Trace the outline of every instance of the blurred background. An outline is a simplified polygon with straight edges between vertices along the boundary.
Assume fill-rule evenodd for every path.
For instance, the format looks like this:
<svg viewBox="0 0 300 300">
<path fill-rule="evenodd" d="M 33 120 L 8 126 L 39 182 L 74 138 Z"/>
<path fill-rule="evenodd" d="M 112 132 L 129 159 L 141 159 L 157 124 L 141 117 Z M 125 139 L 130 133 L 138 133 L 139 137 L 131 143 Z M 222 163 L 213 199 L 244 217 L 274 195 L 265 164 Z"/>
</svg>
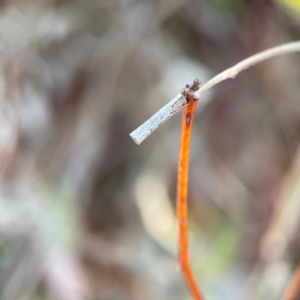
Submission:
<svg viewBox="0 0 300 300">
<path fill-rule="evenodd" d="M 197 77 L 204 83 L 218 73 L 253 54 L 280 44 L 300 39 L 300 2 L 289 0 L 100 0 L 64 1 L 2 0 L 0 4 L 0 173 L 0 299 L 69 300 L 95 299 L 106 300 L 191 299 L 177 267 L 175 204 L 180 115 L 176 115 L 138 147 L 128 135 L 175 96 L 185 84 Z M 300 258 L 300 90 L 300 54 L 292 54 L 264 62 L 240 74 L 236 79 L 223 82 L 202 96 L 211 99 L 209 106 L 196 111 L 191 148 L 189 193 L 190 251 L 191 261 L 197 280 L 208 300 L 279 300 Z"/>
</svg>

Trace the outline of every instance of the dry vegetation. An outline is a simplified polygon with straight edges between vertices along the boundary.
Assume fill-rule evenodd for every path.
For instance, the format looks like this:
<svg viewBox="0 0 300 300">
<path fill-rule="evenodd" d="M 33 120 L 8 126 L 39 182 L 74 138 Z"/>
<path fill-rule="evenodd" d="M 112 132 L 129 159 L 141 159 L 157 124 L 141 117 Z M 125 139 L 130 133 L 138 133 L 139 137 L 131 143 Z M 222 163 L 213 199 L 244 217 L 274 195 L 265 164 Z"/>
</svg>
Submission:
<svg viewBox="0 0 300 300">
<path fill-rule="evenodd" d="M 300 15 L 271 0 L 189 0 L 154 0 L 10 1 L 1 1 L 0 30 L 0 163 L 0 299 L 116 300 L 185 299 L 189 297 L 176 265 L 176 228 L 174 211 L 180 115 L 175 116 L 138 148 L 127 135 L 179 92 L 182 86 L 196 77 L 205 82 L 214 75 L 255 53 L 276 45 L 300 39 Z M 191 260 L 194 270 L 208 300 L 275 300 L 280 298 L 292 273 L 299 261 L 300 237 L 300 148 L 299 53 L 263 62 L 238 76 L 235 80 L 227 81 L 203 96 L 214 100 L 205 110 L 196 112 L 191 151 L 190 190 Z"/>
</svg>

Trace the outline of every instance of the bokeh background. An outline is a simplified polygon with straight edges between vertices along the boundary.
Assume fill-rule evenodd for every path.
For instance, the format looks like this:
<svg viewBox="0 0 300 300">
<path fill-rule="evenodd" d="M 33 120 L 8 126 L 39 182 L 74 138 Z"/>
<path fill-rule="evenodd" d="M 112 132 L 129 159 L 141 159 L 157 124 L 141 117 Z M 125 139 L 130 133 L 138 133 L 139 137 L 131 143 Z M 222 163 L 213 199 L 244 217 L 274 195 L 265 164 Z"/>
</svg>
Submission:
<svg viewBox="0 0 300 300">
<path fill-rule="evenodd" d="M 203 82 L 243 59 L 267 48 L 300 39 L 300 2 L 284 0 L 102 0 L 62 1 L 2 0 L 0 4 L 0 173 L 0 299 L 69 300 L 96 299 L 107 300 L 190 299 L 177 266 L 175 205 L 176 175 L 180 120 L 180 114 L 176 115 L 138 147 L 128 134 L 146 120 L 180 91 L 183 86 L 197 77 Z M 279 300 L 300 258 L 300 97 L 300 54 L 293 54 L 264 62 L 240 74 L 236 79 L 223 82 L 202 96 L 211 99 L 209 106 L 196 111 L 191 148 L 189 194 L 191 261 L 197 280 L 208 300 Z"/>
</svg>

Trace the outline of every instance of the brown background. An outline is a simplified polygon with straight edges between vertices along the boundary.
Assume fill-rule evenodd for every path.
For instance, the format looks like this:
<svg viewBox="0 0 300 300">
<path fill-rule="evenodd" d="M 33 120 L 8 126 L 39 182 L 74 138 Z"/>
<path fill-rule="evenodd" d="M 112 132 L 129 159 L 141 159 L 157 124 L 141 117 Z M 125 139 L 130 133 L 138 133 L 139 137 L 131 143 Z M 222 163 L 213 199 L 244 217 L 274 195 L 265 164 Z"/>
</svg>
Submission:
<svg viewBox="0 0 300 300">
<path fill-rule="evenodd" d="M 253 54 L 271 47 L 300 39 L 300 18 L 296 4 L 289 9 L 279 1 L 251 0 L 160 0 L 88 0 L 78 1 L 1 1 L 0 32 L 0 169 L 1 173 L 0 204 L 0 299 L 51 299 L 68 300 L 95 299 L 103 300 L 190 299 L 176 264 L 175 191 L 180 115 L 173 117 L 140 146 L 134 144 L 128 134 L 147 119 L 179 92 L 182 86 L 198 77 L 205 82 L 218 73 Z M 236 79 L 223 82 L 204 95 L 213 101 L 203 110 L 197 110 L 193 130 L 190 165 L 189 199 L 191 242 L 191 261 L 198 281 L 208 300 L 274 300 L 279 298 L 299 259 L 300 164 L 299 143 L 300 116 L 299 85 L 299 53 L 264 62 L 240 74 Z"/>
</svg>

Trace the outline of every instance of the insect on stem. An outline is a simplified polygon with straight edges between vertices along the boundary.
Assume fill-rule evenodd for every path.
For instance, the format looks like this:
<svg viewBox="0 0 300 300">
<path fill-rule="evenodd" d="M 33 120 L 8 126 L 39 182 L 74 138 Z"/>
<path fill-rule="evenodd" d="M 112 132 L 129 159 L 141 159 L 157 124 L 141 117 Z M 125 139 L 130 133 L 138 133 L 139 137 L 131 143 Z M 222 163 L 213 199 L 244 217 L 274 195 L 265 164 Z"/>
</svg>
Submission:
<svg viewBox="0 0 300 300">
<path fill-rule="evenodd" d="M 205 300 L 201 292 L 198 288 L 190 266 L 189 259 L 188 234 L 187 206 L 188 186 L 188 177 L 189 155 L 190 138 L 191 134 L 192 124 L 195 109 L 199 99 L 195 96 L 194 92 L 198 90 L 200 83 L 199 79 L 195 79 L 192 85 L 187 85 L 182 91 L 182 95 L 186 97 L 187 103 L 185 107 L 183 108 L 182 113 L 180 140 L 179 159 L 178 164 L 177 187 L 177 219 L 179 231 L 179 263 L 182 274 L 186 284 L 194 300 Z"/>
</svg>

